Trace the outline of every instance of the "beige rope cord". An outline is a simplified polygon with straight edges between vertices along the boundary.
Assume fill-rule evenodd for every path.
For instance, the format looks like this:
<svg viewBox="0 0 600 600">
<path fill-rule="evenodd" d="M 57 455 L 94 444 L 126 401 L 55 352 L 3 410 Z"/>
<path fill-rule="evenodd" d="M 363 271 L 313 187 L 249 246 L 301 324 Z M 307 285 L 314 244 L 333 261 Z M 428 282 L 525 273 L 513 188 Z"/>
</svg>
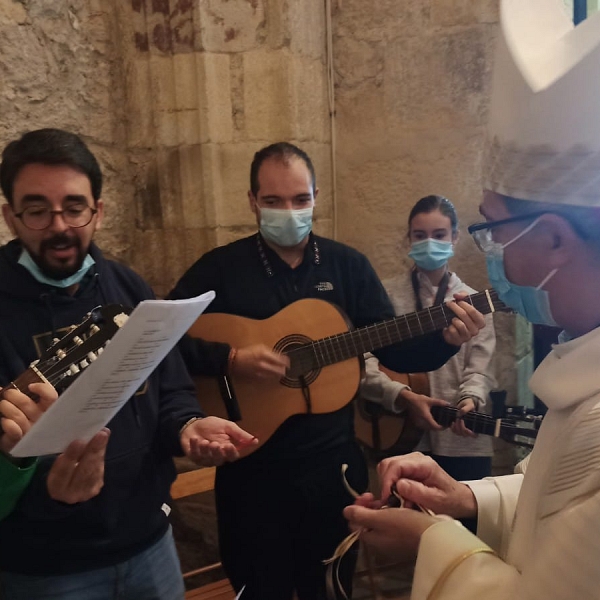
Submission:
<svg viewBox="0 0 600 600">
<path fill-rule="evenodd" d="M 338 591 L 344 600 L 349 600 L 339 577 L 339 568 L 341 560 L 344 556 L 360 539 L 363 528 L 351 533 L 339 543 L 331 558 L 322 561 L 327 566 L 326 577 L 326 583 L 327 595 L 331 600 L 335 600 L 338 596 Z M 394 486 L 391 490 L 390 498 L 394 497 L 398 503 L 383 505 L 380 510 L 388 508 L 404 508 L 405 501 L 396 491 Z M 348 464 L 343 464 L 341 470 L 343 484 L 350 495 L 357 499 L 360 495 L 349 484 L 346 477 L 346 472 L 348 468 Z M 416 506 L 422 511 L 432 516 L 436 516 L 434 512 L 418 504 Z"/>
</svg>

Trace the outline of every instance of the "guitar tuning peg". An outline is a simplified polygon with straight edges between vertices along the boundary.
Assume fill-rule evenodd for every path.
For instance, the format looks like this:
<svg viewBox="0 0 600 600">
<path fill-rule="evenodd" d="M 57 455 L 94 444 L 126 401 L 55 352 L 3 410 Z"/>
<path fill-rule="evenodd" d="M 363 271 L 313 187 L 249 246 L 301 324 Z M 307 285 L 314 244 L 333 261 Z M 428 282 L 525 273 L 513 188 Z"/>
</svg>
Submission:
<svg viewBox="0 0 600 600">
<path fill-rule="evenodd" d="M 59 342 L 59 338 L 55 337 L 54 337 L 52 341 L 52 343 L 53 345 L 58 343 Z"/>
<path fill-rule="evenodd" d="M 90 363 L 85 359 L 81 361 L 80 361 L 79 365 L 81 369 L 85 369 Z"/>
<path fill-rule="evenodd" d="M 74 364 L 70 366 L 69 372 L 71 375 L 75 375 L 79 373 L 80 371 L 79 367 L 76 365 Z"/>
<path fill-rule="evenodd" d="M 87 355 L 87 359 L 89 362 L 90 363 L 96 360 L 97 358 L 97 354 L 93 352 L 89 352 Z"/>
<path fill-rule="evenodd" d="M 73 339 L 74 344 L 78 345 L 82 345 L 83 344 L 83 340 L 78 336 L 75 336 Z"/>
<path fill-rule="evenodd" d="M 58 350 L 57 350 L 56 354 L 59 359 L 63 359 L 66 357 L 66 353 L 64 350 L 60 349 Z"/>
<path fill-rule="evenodd" d="M 104 347 L 99 347 L 97 350 L 97 354 L 99 355 L 104 351 Z"/>
<path fill-rule="evenodd" d="M 93 334 L 99 333 L 100 329 L 96 324 L 92 324 L 90 327 L 90 332 Z"/>
</svg>

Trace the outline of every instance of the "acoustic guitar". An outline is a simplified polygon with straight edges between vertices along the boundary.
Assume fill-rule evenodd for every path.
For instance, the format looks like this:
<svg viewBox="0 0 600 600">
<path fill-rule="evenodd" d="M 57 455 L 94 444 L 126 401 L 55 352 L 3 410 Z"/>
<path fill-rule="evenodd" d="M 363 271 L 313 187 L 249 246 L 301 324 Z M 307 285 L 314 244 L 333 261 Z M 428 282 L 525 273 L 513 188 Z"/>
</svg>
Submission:
<svg viewBox="0 0 600 600">
<path fill-rule="evenodd" d="M 364 399 L 359 394 L 356 398 L 354 415 L 355 437 L 363 446 L 382 456 L 389 456 L 411 452 L 418 443 L 423 433 L 410 419 L 407 412 L 397 413 L 390 412 L 379 404 Z M 412 391 L 418 394 L 429 395 L 430 391 L 427 373 L 398 373 L 387 368 L 380 364 L 379 367 L 390 379 L 411 387 Z"/>
<path fill-rule="evenodd" d="M 362 375 L 362 358 L 364 353 L 445 328 L 454 319 L 454 313 L 445 305 L 438 305 L 413 313 L 396 317 L 365 327 L 349 330 L 349 323 L 341 310 L 326 301 L 315 299 L 303 299 L 290 305 L 268 319 L 258 320 L 221 313 L 204 313 L 187 332 L 192 337 L 210 341 L 227 343 L 236 348 L 262 343 L 288 356 L 291 365 L 286 376 L 278 380 L 261 380 L 236 377 L 196 377 L 195 381 L 200 404 L 207 413 L 236 421 L 242 428 L 258 437 L 258 445 L 243 449 L 241 453 L 246 456 L 265 443 L 279 426 L 289 417 L 296 414 L 316 414 L 336 411 L 350 402 L 356 395 Z M 466 300 L 482 313 L 511 310 L 498 299 L 494 289 L 467 296 Z"/>
<path fill-rule="evenodd" d="M 406 413 L 392 413 L 381 406 L 358 396 L 356 400 L 355 421 L 356 438 L 364 447 L 373 452 L 378 459 L 390 456 L 409 453 L 413 450 L 420 440 L 424 431 L 414 424 Z M 518 406 L 505 407 L 503 417 L 499 418 L 487 414 L 474 411 L 467 413 L 462 419 L 468 429 L 477 434 L 489 435 L 513 444 L 528 448 L 533 447 L 543 416 L 533 410 Z M 407 374 L 396 373 L 380 365 L 380 369 L 386 373 L 391 379 L 410 386 L 415 393 L 429 395 L 427 373 Z M 459 416 L 459 409 L 453 406 L 431 406 L 432 416 L 436 422 L 445 427 L 449 427 Z"/>
<path fill-rule="evenodd" d="M 131 310 L 118 304 L 112 304 L 98 307 L 89 312 L 80 324 L 71 326 L 67 332 L 62 338 L 55 340 L 51 346 L 41 354 L 39 359 L 31 363 L 30 367 L 9 384 L 0 390 L 0 396 L 8 389 L 14 388 L 31 397 L 36 398 L 28 389 L 29 384 L 40 382 L 49 382 L 60 392 L 64 391 L 87 366 L 96 359 L 113 336 L 125 322 Z"/>
</svg>

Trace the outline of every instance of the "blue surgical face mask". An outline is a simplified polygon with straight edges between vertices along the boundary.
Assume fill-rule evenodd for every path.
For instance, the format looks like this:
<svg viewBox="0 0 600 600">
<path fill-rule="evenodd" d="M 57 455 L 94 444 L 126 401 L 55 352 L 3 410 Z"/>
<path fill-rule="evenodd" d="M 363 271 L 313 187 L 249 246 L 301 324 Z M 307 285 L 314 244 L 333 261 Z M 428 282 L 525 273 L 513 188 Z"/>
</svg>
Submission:
<svg viewBox="0 0 600 600">
<path fill-rule="evenodd" d="M 38 282 L 60 288 L 67 288 L 75 284 L 80 283 L 90 268 L 95 262 L 91 255 L 87 254 L 79 270 L 69 277 L 59 280 L 53 279 L 44 274 L 32 258 L 28 251 L 23 248 L 19 258 L 18 263 L 26 268 L 27 270 Z"/>
<path fill-rule="evenodd" d="M 492 242 L 486 251 L 486 260 L 489 279 L 492 286 L 497 292 L 500 299 L 507 305 L 512 308 L 532 323 L 553 326 L 558 326 L 551 313 L 548 291 L 541 288 L 557 273 L 558 269 L 551 270 L 538 286 L 523 286 L 514 284 L 507 279 L 504 267 L 504 249 L 530 231 L 538 222 L 538 218 L 514 238 L 505 244 Z"/>
<path fill-rule="evenodd" d="M 260 214 L 260 232 L 266 240 L 282 247 L 289 247 L 297 245 L 308 236 L 312 229 L 312 225 L 313 207 L 302 209 L 283 209 L 259 208 Z"/>
<path fill-rule="evenodd" d="M 437 240 L 430 238 L 426 239 L 413 243 L 410 250 L 409 255 L 414 261 L 418 267 L 426 271 L 432 271 L 443 267 L 454 254 L 453 245 L 450 241 Z"/>
</svg>

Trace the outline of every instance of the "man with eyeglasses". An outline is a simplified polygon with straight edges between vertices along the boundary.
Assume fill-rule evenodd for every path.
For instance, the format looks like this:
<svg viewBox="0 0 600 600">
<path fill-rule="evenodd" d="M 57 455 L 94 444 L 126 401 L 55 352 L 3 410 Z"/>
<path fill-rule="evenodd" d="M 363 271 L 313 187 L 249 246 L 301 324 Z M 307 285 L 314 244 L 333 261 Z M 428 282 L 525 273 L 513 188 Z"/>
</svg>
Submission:
<svg viewBox="0 0 600 600">
<path fill-rule="evenodd" d="M 398 558 L 417 557 L 411 600 L 580 600 L 600 597 L 600 335 L 600 100 L 600 13 L 574 29 L 560 0 L 501 0 L 501 35 L 496 56 L 490 120 L 485 189 L 480 209 L 485 221 L 468 228 L 479 248 L 485 252 L 490 281 L 503 300 L 532 323 L 561 326 L 559 341 L 530 379 L 530 388 L 548 407 L 532 453 L 518 465 L 516 474 L 463 484 L 452 479 L 431 460 L 418 453 L 384 460 L 378 467 L 385 498 L 391 489 L 406 502 L 406 508 L 377 510 L 382 504 L 366 494 L 344 512 L 354 529 L 361 530 L 361 538 Z M 477 538 L 452 519 L 407 508 L 416 507 L 457 518 L 478 517 Z"/>
<path fill-rule="evenodd" d="M 139 390 L 109 423 L 110 436 L 104 454 L 94 463 L 103 469 L 102 480 L 93 498 L 56 499 L 49 489 L 57 456 L 40 456 L 28 485 L 11 513 L 0 521 L 0 599 L 5 600 L 33 600 L 49 598 L 68 600 L 120 598 L 132 600 L 181 600 L 184 595 L 183 582 L 168 519 L 171 482 L 176 478 L 172 456 L 185 454 L 199 464 L 219 464 L 239 457 L 237 445 L 251 442 L 253 438 L 230 421 L 202 415 L 193 385 L 177 350 L 170 353 Z M 99 304 L 119 303 L 131 307 L 154 296 L 148 285 L 129 268 L 106 259 L 92 240 L 103 219 L 102 175 L 96 158 L 78 136 L 62 130 L 44 129 L 29 132 L 5 147 L 0 168 L 0 184 L 8 203 L 3 206 L 3 216 L 15 238 L 0 249 L 0 387 L 14 380 L 57 337 Z M 3 465 L 9 460 L 8 429 L 0 434 Z M 0 403 L 0 412 L 14 415 L 10 406 Z"/>
</svg>

